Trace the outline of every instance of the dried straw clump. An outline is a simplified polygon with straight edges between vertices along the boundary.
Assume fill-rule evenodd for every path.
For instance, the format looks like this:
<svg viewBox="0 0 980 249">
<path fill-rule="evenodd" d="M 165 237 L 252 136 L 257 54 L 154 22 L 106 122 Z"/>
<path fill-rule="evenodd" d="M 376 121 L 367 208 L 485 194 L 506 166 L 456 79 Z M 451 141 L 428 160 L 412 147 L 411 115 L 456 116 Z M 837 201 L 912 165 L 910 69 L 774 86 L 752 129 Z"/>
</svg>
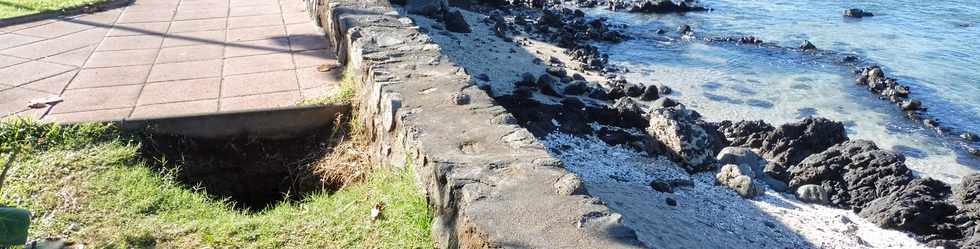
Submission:
<svg viewBox="0 0 980 249">
<path fill-rule="evenodd" d="M 348 184 L 362 180 L 372 171 L 373 165 L 370 161 L 369 149 L 370 143 L 370 139 L 366 131 L 360 125 L 356 123 L 357 119 L 341 113 L 335 120 L 331 129 L 328 144 L 332 149 L 322 158 L 313 164 L 313 171 L 320 175 L 323 185 L 333 189 L 338 189 Z"/>
</svg>

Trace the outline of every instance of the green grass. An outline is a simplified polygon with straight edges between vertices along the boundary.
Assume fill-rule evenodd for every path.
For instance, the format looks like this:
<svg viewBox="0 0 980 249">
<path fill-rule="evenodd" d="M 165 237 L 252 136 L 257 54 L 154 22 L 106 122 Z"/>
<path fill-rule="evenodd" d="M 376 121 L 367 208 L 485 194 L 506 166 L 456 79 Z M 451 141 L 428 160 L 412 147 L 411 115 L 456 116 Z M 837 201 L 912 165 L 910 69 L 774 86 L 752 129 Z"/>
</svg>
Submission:
<svg viewBox="0 0 980 249">
<path fill-rule="evenodd" d="M 139 142 L 121 134 L 112 126 L 104 124 L 86 124 L 66 126 L 46 125 L 20 121 L 8 121 L 0 124 L 0 160 L 6 160 L 6 154 L 15 149 L 22 150 L 10 171 L 0 195 L 0 205 L 24 208 L 32 211 L 31 239 L 65 235 L 73 241 L 85 243 L 92 248 L 432 248 L 432 242 L 429 236 L 430 215 L 424 198 L 417 193 L 409 166 L 402 170 L 382 166 L 370 174 L 365 181 L 347 186 L 333 193 L 314 194 L 298 202 L 283 202 L 265 210 L 249 213 L 234 209 L 229 201 L 216 199 L 176 181 L 171 173 L 154 171 L 137 155 Z M 382 219 L 370 219 L 371 208 L 383 202 Z"/>
<path fill-rule="evenodd" d="M 106 0 L 0 0 L 0 19 L 33 14 L 50 10 L 56 10 L 80 6 L 102 2 Z"/>
<path fill-rule="evenodd" d="M 317 98 L 302 99 L 299 104 L 300 105 L 334 104 L 350 103 L 355 96 L 356 90 L 357 92 L 356 84 L 353 78 L 354 73 L 350 71 L 352 69 L 345 69 L 341 76 L 337 91 L 333 95 Z"/>
</svg>

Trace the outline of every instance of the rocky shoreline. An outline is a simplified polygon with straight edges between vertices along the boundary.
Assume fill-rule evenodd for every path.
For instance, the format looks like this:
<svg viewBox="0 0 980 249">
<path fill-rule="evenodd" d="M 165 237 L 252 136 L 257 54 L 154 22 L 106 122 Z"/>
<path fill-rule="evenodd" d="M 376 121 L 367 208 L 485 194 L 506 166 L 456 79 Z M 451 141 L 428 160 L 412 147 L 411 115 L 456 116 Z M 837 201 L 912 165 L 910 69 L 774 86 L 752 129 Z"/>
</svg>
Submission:
<svg viewBox="0 0 980 249">
<path fill-rule="evenodd" d="M 718 171 L 714 178 L 717 184 L 731 188 L 742 197 L 751 198 L 762 195 L 766 189 L 793 193 L 802 201 L 851 210 L 859 216 L 883 228 L 905 231 L 926 245 L 950 248 L 980 248 L 980 238 L 974 231 L 980 215 L 977 198 L 980 175 L 969 175 L 957 190 L 940 181 L 915 177 L 905 165 L 903 154 L 880 149 L 872 141 L 848 140 L 842 123 L 820 118 L 811 118 L 777 127 L 761 121 L 726 121 L 715 123 L 704 121 L 699 113 L 668 97 L 672 91 L 664 86 L 644 85 L 627 82 L 621 73 L 630 70 L 609 65 L 608 58 L 589 42 L 618 42 L 629 38 L 621 31 L 623 27 L 609 24 L 603 19 L 588 18 L 582 11 L 562 8 L 555 3 L 532 1 L 502 8 L 503 3 L 488 1 L 466 7 L 487 17 L 482 20 L 500 40 L 528 48 L 542 48 L 535 40 L 552 44 L 563 53 L 531 61 L 545 72 L 525 72 L 515 75 L 479 74 L 474 77 L 483 83 L 476 86 L 486 91 L 513 115 L 502 122 L 519 124 L 541 138 L 557 132 L 595 138 L 609 145 L 630 148 L 652 158 L 664 156 L 674 162 L 689 174 Z M 884 75 L 880 67 L 863 65 L 860 57 L 819 50 L 807 42 L 798 49 L 833 59 L 837 63 L 861 67 L 857 81 L 874 93 L 900 106 L 910 118 L 916 118 L 944 135 L 946 131 L 933 119 L 923 117 L 925 109 L 918 101 L 909 98 L 909 88 Z M 426 31 L 462 43 L 462 38 L 453 33 L 465 34 L 473 31 L 463 14 L 439 0 L 406 2 L 407 12 L 431 18 L 434 22 L 419 26 Z M 752 37 L 733 38 L 701 38 L 711 42 L 731 42 L 780 48 Z M 658 192 L 669 192 L 674 188 L 688 188 L 688 183 L 652 181 L 648 185 Z M 668 12 L 702 11 L 683 1 Z M 685 26 L 676 31 L 677 36 L 696 39 L 692 28 Z M 613 8 L 636 11 L 652 4 L 648 1 L 626 8 Z M 503 49 L 491 42 L 473 38 L 493 49 Z M 583 0 L 578 4 L 597 5 L 594 1 Z M 606 1 L 605 6 L 626 6 Z M 676 200 L 668 199 L 666 204 L 676 206 Z M 969 135 L 962 135 L 964 141 L 973 142 Z M 506 53 L 520 53 L 512 48 Z M 644 12 L 665 13 L 653 10 Z"/>
<path fill-rule="evenodd" d="M 820 49 L 805 39 L 798 48 L 784 47 L 750 36 L 726 37 L 713 37 L 697 33 L 689 27 L 680 27 L 690 32 L 672 38 L 681 39 L 686 38 L 691 39 L 699 39 L 709 43 L 728 43 L 732 44 L 756 46 L 767 49 L 804 53 L 819 61 L 848 67 L 852 68 L 852 73 L 855 77 L 855 84 L 864 87 L 875 96 L 893 104 L 902 112 L 904 117 L 912 121 L 936 132 L 939 137 L 945 138 L 959 145 L 965 153 L 980 158 L 980 139 L 977 134 L 970 131 L 955 129 L 947 125 L 943 125 L 941 121 L 928 113 L 929 107 L 923 105 L 921 101 L 911 96 L 914 91 L 909 85 L 900 83 L 897 79 L 887 76 L 882 66 L 868 59 L 855 55 Z"/>
</svg>

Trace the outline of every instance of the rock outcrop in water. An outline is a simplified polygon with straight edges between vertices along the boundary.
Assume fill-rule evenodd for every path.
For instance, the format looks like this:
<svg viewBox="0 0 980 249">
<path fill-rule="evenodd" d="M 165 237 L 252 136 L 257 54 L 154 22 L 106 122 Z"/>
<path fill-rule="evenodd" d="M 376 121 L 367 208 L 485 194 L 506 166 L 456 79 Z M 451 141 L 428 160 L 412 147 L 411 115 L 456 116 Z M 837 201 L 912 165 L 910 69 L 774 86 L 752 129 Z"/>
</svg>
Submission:
<svg viewBox="0 0 980 249">
<path fill-rule="evenodd" d="M 910 97 L 911 92 L 910 87 L 899 83 L 897 79 L 893 78 L 887 77 L 881 67 L 876 65 L 871 65 L 855 71 L 857 75 L 856 81 L 858 85 L 866 86 L 869 91 L 883 99 L 893 103 L 904 111 L 906 117 L 931 129 L 942 135 L 949 133 L 949 129 L 941 125 L 939 121 L 927 115 L 928 107 L 924 106 L 921 101 L 914 99 Z M 975 141 L 975 135 L 969 132 L 961 132 L 959 137 L 962 139 L 961 145 L 965 151 L 980 157 L 980 150 L 978 150 Z"/>
<path fill-rule="evenodd" d="M 688 1 L 681 1 L 676 3 L 671 0 L 652 0 L 630 1 L 616 0 L 614 1 L 610 1 L 609 5 L 610 9 L 624 9 L 630 12 L 651 13 L 679 13 L 697 11 L 707 11 L 709 9 Z"/>
<path fill-rule="evenodd" d="M 786 124 L 776 128 L 761 121 L 741 121 L 734 123 L 727 121 L 721 123 L 718 130 L 723 134 L 728 142 L 728 146 L 742 146 L 759 149 L 763 157 L 775 163 L 782 165 L 795 165 L 811 154 L 820 152 L 836 144 L 847 140 L 843 124 L 823 118 L 808 118 L 799 122 Z"/>
<path fill-rule="evenodd" d="M 854 8 L 850 9 L 844 10 L 843 15 L 844 16 L 846 17 L 857 18 L 869 17 L 874 16 L 873 13 L 864 11 L 865 10 Z"/>
<path fill-rule="evenodd" d="M 580 7 L 589 8 L 604 6 L 608 9 L 618 11 L 623 11 L 641 13 L 656 13 L 660 14 L 673 13 L 679 13 L 699 11 L 708 11 L 712 9 L 705 7 L 693 0 L 682 0 L 678 1 L 670 0 L 575 0 L 576 4 Z"/>
<path fill-rule="evenodd" d="M 804 51 L 816 51 L 817 49 L 817 47 L 809 41 L 808 40 L 804 40 L 800 46 L 799 48 Z"/>
</svg>

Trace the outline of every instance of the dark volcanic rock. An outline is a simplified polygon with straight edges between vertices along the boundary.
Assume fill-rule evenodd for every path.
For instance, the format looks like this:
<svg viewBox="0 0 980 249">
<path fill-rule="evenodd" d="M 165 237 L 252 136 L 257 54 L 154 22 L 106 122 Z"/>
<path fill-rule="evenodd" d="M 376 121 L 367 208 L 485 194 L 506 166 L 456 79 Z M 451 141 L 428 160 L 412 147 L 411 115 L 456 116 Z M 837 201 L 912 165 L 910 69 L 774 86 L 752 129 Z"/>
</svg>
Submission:
<svg viewBox="0 0 980 249">
<path fill-rule="evenodd" d="M 678 27 L 678 33 L 685 34 L 692 32 L 693 32 L 693 30 L 690 26 L 685 24 Z"/>
<path fill-rule="evenodd" d="M 959 186 L 956 191 L 956 197 L 957 201 L 967 208 L 976 210 L 980 211 L 980 189 L 980 173 L 974 173 L 963 178 Z"/>
<path fill-rule="evenodd" d="M 557 67 L 552 66 L 547 68 L 546 67 L 546 72 L 556 77 L 565 77 L 567 73 L 564 69 Z"/>
<path fill-rule="evenodd" d="M 677 106 L 679 103 L 674 100 L 670 98 L 664 97 L 665 98 L 660 98 L 653 102 L 650 106 L 651 109 L 656 109 Z"/>
<path fill-rule="evenodd" d="M 900 154 L 891 151 L 881 150 L 872 142 L 864 140 L 854 140 L 833 146 L 825 151 L 808 157 L 800 163 L 789 168 L 789 188 L 793 189 L 809 184 L 819 185 L 828 191 L 830 198 L 830 204 L 838 207 L 851 208 L 859 211 L 872 201 L 878 198 L 886 196 L 899 190 L 913 180 L 912 172 L 904 164 L 905 157 Z"/>
<path fill-rule="evenodd" d="M 626 131 L 610 129 L 605 127 L 601 127 L 597 132 L 596 136 L 601 140 L 605 142 L 610 145 L 620 145 L 629 143 L 630 134 Z"/>
<path fill-rule="evenodd" d="M 457 10 L 453 11 L 449 11 L 445 13 L 444 18 L 445 25 L 447 30 L 452 32 L 463 33 L 467 33 L 471 32 L 470 26 L 467 23 L 464 17 L 460 11 Z"/>
<path fill-rule="evenodd" d="M 785 124 L 767 133 L 760 142 L 750 139 L 759 135 L 753 134 L 744 139 L 749 144 L 731 144 L 737 146 L 747 146 L 760 149 L 763 157 L 774 162 L 786 165 L 795 165 L 808 156 L 821 152 L 834 145 L 847 140 L 843 124 L 823 118 L 808 118 L 798 122 Z M 722 131 L 729 140 L 733 140 L 728 132 Z M 747 127 L 765 130 L 766 126 Z M 732 133 L 747 133 L 734 130 Z"/>
<path fill-rule="evenodd" d="M 643 92 L 640 97 L 640 99 L 644 101 L 648 101 L 655 100 L 659 98 L 659 91 L 656 85 L 648 85 L 643 91 Z"/>
<path fill-rule="evenodd" d="M 945 218 L 956 212 L 956 207 L 945 201 L 946 197 L 950 194 L 950 188 L 946 184 L 934 179 L 927 178 L 913 180 L 901 190 L 870 202 L 858 215 L 884 228 L 900 230 L 923 236 L 925 240 L 950 239 L 957 239 L 962 236 L 956 231 L 950 229 Z"/>
<path fill-rule="evenodd" d="M 869 17 L 874 16 L 873 13 L 864 11 L 865 10 L 854 8 L 850 9 L 848 9 L 843 11 L 843 16 L 848 17 L 858 18 Z"/>
<path fill-rule="evenodd" d="M 961 134 L 960 133 L 960 138 L 966 141 L 976 141 L 977 139 L 977 135 L 969 132 L 965 132 Z"/>
<path fill-rule="evenodd" d="M 744 146 L 753 148 L 757 148 L 761 147 L 768 133 L 776 129 L 775 128 L 762 120 L 748 121 L 743 120 L 735 123 L 728 121 L 724 121 L 720 124 L 719 129 L 728 141 L 728 145 L 733 146 Z"/>
<path fill-rule="evenodd" d="M 810 42 L 808 40 L 804 40 L 800 46 L 799 48 L 804 51 L 814 51 L 817 49 L 815 45 L 814 45 Z"/>
<path fill-rule="evenodd" d="M 650 182 L 650 185 L 655 191 L 669 193 L 673 193 L 671 184 L 669 182 L 661 180 L 654 180 Z"/>
<path fill-rule="evenodd" d="M 671 0 L 650 0 L 628 1 L 616 0 L 610 2 L 611 7 L 615 9 L 623 9 L 630 12 L 651 13 L 679 13 L 695 11 L 707 11 L 709 9 L 687 1 L 681 1 L 677 3 Z"/>
<path fill-rule="evenodd" d="M 626 96 L 633 97 L 639 97 L 643 94 L 644 90 L 641 86 L 634 84 L 628 84 L 625 86 Z"/>
<path fill-rule="evenodd" d="M 902 109 L 906 111 L 910 111 L 919 110 L 921 107 L 921 102 L 917 100 L 905 100 L 907 101 L 903 101 L 900 105 Z"/>
<path fill-rule="evenodd" d="M 435 17 L 442 13 L 448 10 L 449 6 L 447 0 L 407 0 L 407 5 L 406 3 L 405 9 L 408 13 L 428 16 Z"/>
<path fill-rule="evenodd" d="M 648 126 L 648 120 L 643 117 L 642 109 L 632 100 L 628 98 L 620 98 L 614 103 L 613 108 L 618 114 L 618 122 L 616 122 L 617 126 L 629 128 L 644 128 Z"/>
<path fill-rule="evenodd" d="M 589 89 L 587 82 L 583 81 L 574 81 L 565 86 L 564 90 L 564 94 L 569 95 L 581 95 L 586 93 L 590 90 Z"/>
</svg>

